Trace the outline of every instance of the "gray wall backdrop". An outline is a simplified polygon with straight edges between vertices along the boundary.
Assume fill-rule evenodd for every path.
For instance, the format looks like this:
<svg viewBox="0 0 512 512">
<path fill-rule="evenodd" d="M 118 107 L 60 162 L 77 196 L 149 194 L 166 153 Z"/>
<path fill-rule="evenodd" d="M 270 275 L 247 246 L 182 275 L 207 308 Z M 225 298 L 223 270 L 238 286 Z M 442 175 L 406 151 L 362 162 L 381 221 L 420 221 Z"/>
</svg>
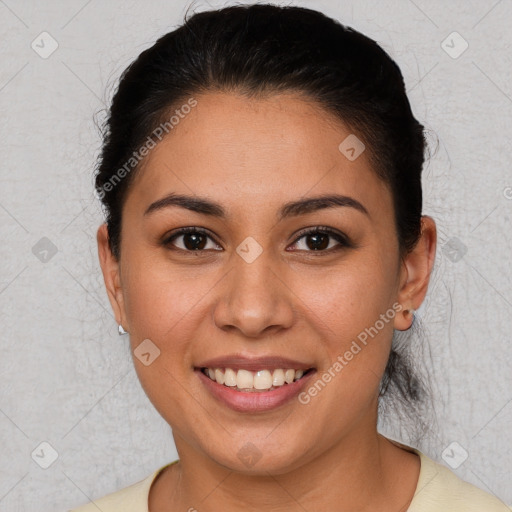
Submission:
<svg viewBox="0 0 512 512">
<path fill-rule="evenodd" d="M 99 204 L 93 195 L 92 174 L 100 143 L 93 116 L 108 104 L 118 75 L 139 53 L 181 22 L 189 1 L 151 0 L 147 1 L 51 0 L 44 1 L 0 0 L 0 108 L 1 180 L 0 199 L 1 259 L 0 282 L 0 512 L 66 510 L 140 480 L 160 466 L 177 458 L 169 427 L 155 411 L 137 381 L 126 337 L 119 338 L 98 265 L 95 233 L 102 220 Z M 512 190 L 511 152 L 512 114 L 512 2 L 508 0 L 393 0 L 327 0 L 294 2 L 318 9 L 376 39 L 401 66 L 415 115 L 428 128 L 434 154 L 424 170 L 425 212 L 438 221 L 439 245 L 433 285 L 419 315 L 427 334 L 432 363 L 427 363 L 437 383 L 438 429 L 421 445 L 430 457 L 454 468 L 455 473 L 512 505 L 512 440 L 511 337 L 512 317 L 511 242 Z M 196 1 L 198 11 L 227 4 L 222 2 Z M 398 428 L 392 424 L 386 427 L 391 436 Z"/>
</svg>

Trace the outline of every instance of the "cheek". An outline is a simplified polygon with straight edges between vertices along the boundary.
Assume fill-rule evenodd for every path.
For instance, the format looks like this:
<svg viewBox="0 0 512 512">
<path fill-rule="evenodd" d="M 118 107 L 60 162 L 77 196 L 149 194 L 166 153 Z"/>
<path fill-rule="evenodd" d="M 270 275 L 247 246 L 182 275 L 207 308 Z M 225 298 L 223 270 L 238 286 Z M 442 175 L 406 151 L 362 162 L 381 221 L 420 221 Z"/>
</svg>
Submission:
<svg viewBox="0 0 512 512">
<path fill-rule="evenodd" d="M 355 337 L 366 328 L 371 326 L 393 305 L 395 293 L 396 270 L 390 265 L 376 257 L 367 257 L 363 258 L 357 256 L 333 268 L 329 271 L 295 273 L 291 285 L 303 304 L 314 314 L 309 314 L 309 319 L 316 319 L 319 327 L 323 325 L 329 338 L 339 338 L 344 340 Z M 389 333 L 390 329 L 381 328 L 385 331 Z"/>
<path fill-rule="evenodd" d="M 205 316 L 204 305 L 204 298 L 213 285 L 208 278 L 195 279 L 185 278 L 183 272 L 164 270 L 161 265 L 153 265 L 149 268 L 137 268 L 133 264 L 131 274 L 126 283 L 127 294 L 126 305 L 127 314 L 130 321 L 130 341 L 135 369 L 142 387 L 155 408 L 169 424 L 186 429 L 186 425 L 181 426 L 185 418 L 190 419 L 195 410 L 190 404 L 190 394 L 184 391 L 183 385 L 190 376 L 194 344 L 197 340 L 197 327 Z M 137 348 L 148 338 L 157 349 L 150 348 L 149 352 L 156 350 L 157 357 L 147 366 L 137 356 Z"/>
<path fill-rule="evenodd" d="M 129 263 L 130 274 L 126 280 L 126 295 L 125 304 L 128 317 L 132 326 L 131 333 L 142 339 L 147 338 L 153 339 L 170 350 L 178 349 L 184 340 L 191 339 L 191 331 L 194 325 L 194 321 L 203 309 L 207 295 L 218 279 L 206 271 L 200 271 L 198 267 L 190 270 L 173 266 L 160 257 L 149 265 L 137 265 L 137 260 Z M 141 257 L 139 261 L 145 261 Z"/>
<path fill-rule="evenodd" d="M 393 319 L 396 313 L 389 301 L 388 292 L 385 287 L 379 288 L 375 286 L 375 281 L 368 276 L 364 279 L 346 276 L 338 281 L 332 279 L 329 286 L 319 287 L 304 302 L 312 307 L 307 318 L 316 323 L 315 330 L 323 333 L 320 343 L 324 345 L 316 349 L 325 356 L 316 377 L 305 391 L 308 396 L 303 396 L 303 402 L 310 400 L 316 426 L 326 437 L 336 438 L 341 430 L 348 429 L 374 409 L 382 377 L 388 360 L 393 334 Z"/>
<path fill-rule="evenodd" d="M 364 407 L 374 396 L 387 363 L 393 335 L 393 320 L 397 312 L 393 309 L 396 272 L 391 264 L 374 257 L 350 261 L 338 267 L 327 275 L 303 273 L 301 279 L 297 277 L 296 284 L 300 282 L 300 296 L 304 314 L 314 325 L 314 330 L 323 334 L 319 339 L 323 345 L 321 349 L 325 355 L 322 371 L 335 375 L 328 386 L 332 391 L 332 395 L 328 402 L 332 401 L 346 408 L 348 404 L 359 404 Z"/>
</svg>

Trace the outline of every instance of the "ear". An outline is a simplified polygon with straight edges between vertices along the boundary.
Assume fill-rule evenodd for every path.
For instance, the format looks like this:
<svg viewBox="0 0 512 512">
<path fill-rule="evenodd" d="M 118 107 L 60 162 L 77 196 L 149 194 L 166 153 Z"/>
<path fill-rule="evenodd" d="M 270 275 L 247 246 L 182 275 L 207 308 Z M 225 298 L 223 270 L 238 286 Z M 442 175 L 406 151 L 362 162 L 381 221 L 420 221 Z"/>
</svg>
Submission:
<svg viewBox="0 0 512 512">
<path fill-rule="evenodd" d="M 426 295 L 435 258 L 437 239 L 437 234 L 435 222 L 430 216 L 422 216 L 421 221 L 421 235 L 414 249 L 405 256 L 401 264 L 400 283 L 398 294 L 398 301 L 404 309 L 395 316 L 394 327 L 398 330 L 407 330 L 412 324 L 413 316 L 411 311 L 418 310 Z"/>
<path fill-rule="evenodd" d="M 117 323 L 122 325 L 125 330 L 129 332 L 129 327 L 127 323 L 121 284 L 120 265 L 118 261 L 111 252 L 108 241 L 109 239 L 107 226 L 104 222 L 99 228 L 97 232 L 98 255 L 106 289 L 110 303 L 114 313 Z"/>
</svg>

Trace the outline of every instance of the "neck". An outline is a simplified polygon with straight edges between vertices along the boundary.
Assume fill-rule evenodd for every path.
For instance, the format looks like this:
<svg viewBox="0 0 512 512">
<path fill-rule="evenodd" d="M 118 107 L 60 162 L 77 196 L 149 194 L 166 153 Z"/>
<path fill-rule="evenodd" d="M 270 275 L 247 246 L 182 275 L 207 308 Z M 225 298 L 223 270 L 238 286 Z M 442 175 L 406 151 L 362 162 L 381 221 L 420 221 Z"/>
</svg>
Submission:
<svg viewBox="0 0 512 512">
<path fill-rule="evenodd" d="M 314 510 L 336 510 L 340 512 L 376 510 L 406 510 L 415 491 L 419 473 L 419 457 L 396 446 L 376 431 L 374 426 L 373 429 L 359 430 L 341 440 L 329 450 L 291 471 L 281 474 L 248 475 L 234 472 L 218 464 L 195 450 L 175 433 L 175 439 L 181 461 L 173 467 L 174 475 L 166 482 L 166 510 L 170 510 L 169 505 L 172 499 L 173 510 L 223 510 L 227 512 L 243 510 L 252 511 L 268 510 L 274 512 Z M 156 505 L 150 512 L 160 512 Z"/>
</svg>

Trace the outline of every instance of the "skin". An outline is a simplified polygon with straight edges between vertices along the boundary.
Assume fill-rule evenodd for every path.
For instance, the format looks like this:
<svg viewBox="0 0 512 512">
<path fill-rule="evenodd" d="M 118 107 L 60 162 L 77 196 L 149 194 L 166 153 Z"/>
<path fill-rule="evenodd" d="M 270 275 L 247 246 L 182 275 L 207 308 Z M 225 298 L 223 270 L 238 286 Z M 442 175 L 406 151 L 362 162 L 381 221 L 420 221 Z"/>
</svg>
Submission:
<svg viewBox="0 0 512 512">
<path fill-rule="evenodd" d="M 147 396 L 172 428 L 180 462 L 163 471 L 150 490 L 150 512 L 196 509 L 200 511 L 231 510 L 311 511 L 405 511 L 414 494 L 420 469 L 419 457 L 387 440 L 377 432 L 377 400 L 379 385 L 390 351 L 393 329 L 406 330 L 413 320 L 408 308 L 418 309 L 426 293 L 436 247 L 436 225 L 430 217 L 422 217 L 422 235 L 414 250 L 401 260 L 394 221 L 391 192 L 371 168 L 366 150 L 354 162 L 347 159 L 337 147 L 351 132 L 350 128 L 307 99 L 291 93 L 251 100 L 235 93 L 212 92 L 195 96 L 199 104 L 149 153 L 122 206 L 121 257 L 118 262 L 108 249 L 106 224 L 101 225 L 97 234 L 99 256 L 108 295 L 117 320 L 129 332 L 132 351 L 145 339 L 150 339 L 162 352 L 148 367 L 134 357 L 136 371 Z M 376 322 L 396 302 L 403 308 L 307 406 L 295 400 L 268 412 L 247 414 L 236 412 L 213 399 L 192 369 L 207 359 L 228 354 L 255 356 L 277 355 L 307 362 L 321 374 L 346 352 L 357 335 Z M 285 202 L 331 193 L 353 197 L 367 209 L 368 215 L 352 207 L 333 207 L 279 221 L 276 214 Z M 172 192 L 205 197 L 222 205 L 229 215 L 223 220 L 175 206 L 143 215 L 150 204 Z M 300 229 L 324 225 L 345 234 L 354 246 L 345 247 L 331 237 L 325 241 L 337 251 L 313 251 L 310 237 L 297 238 Z M 172 231 L 185 226 L 199 226 L 210 231 L 201 251 L 185 250 L 192 245 L 185 234 L 166 247 L 162 244 Z M 249 235 L 257 241 L 264 252 L 249 264 L 235 250 Z M 262 457 L 250 468 L 236 454 L 250 441 Z"/>
</svg>

